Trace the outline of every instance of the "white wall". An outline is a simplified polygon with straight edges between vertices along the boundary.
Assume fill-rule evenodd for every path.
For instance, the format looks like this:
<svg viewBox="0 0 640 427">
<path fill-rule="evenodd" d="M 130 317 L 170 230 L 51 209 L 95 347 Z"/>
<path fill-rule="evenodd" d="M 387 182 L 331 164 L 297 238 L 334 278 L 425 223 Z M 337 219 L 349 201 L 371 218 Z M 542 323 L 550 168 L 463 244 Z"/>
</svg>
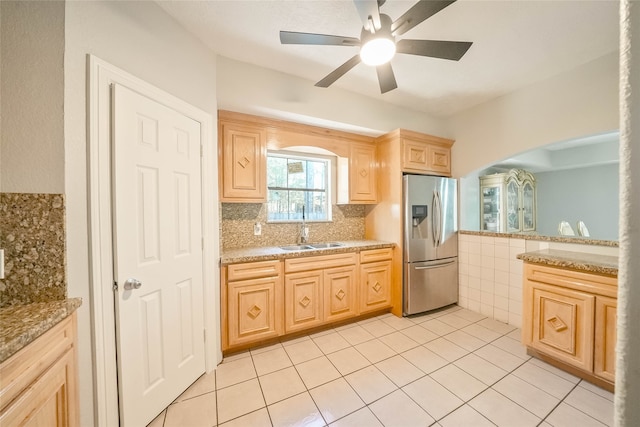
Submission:
<svg viewBox="0 0 640 427">
<path fill-rule="evenodd" d="M 63 80 L 64 24 L 64 3 L 56 1 L 33 2 L 1 1 L 0 5 L 1 11 L 1 37 L 0 108 L 1 113 L 0 160 L 0 192 L 39 193 L 64 193 Z"/>
<path fill-rule="evenodd" d="M 94 419 L 90 317 L 90 293 L 88 247 L 87 174 L 87 106 L 86 101 L 87 54 L 91 53 L 112 64 L 211 114 L 215 119 L 217 110 L 216 97 L 216 55 L 189 34 L 153 2 L 70 2 L 66 3 L 64 72 L 65 187 L 67 206 L 67 228 L 68 294 L 73 297 L 82 296 L 84 303 L 79 312 L 79 359 L 81 410 L 81 426 L 95 425 Z M 107 283 L 93 286 L 112 286 Z"/>
<path fill-rule="evenodd" d="M 618 100 L 618 53 L 614 52 L 570 71 L 540 82 L 453 116 L 448 122 L 456 142 L 452 148 L 452 173 L 454 177 L 459 177 L 513 155 L 533 148 L 551 143 L 619 129 Z"/>
<path fill-rule="evenodd" d="M 335 87 L 323 88 L 315 87 L 313 81 L 304 79 L 219 56 L 218 61 L 217 87 L 219 108 L 234 111 L 338 129 L 376 136 L 398 128 L 404 128 L 443 137 L 450 137 L 452 133 L 443 120 L 430 117 L 423 113 L 406 108 L 402 108 Z"/>
</svg>

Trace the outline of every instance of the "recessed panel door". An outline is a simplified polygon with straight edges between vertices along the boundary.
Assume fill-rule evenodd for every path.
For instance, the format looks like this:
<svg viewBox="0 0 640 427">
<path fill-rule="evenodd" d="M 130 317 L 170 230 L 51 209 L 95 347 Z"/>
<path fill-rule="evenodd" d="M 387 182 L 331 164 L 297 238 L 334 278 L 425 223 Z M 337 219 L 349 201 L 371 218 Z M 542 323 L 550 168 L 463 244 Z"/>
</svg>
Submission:
<svg viewBox="0 0 640 427">
<path fill-rule="evenodd" d="M 114 277 L 118 284 L 115 298 L 120 421 L 123 426 L 145 426 L 204 372 L 203 276 L 201 206 L 200 124 L 189 118 L 159 103 L 119 85 L 113 85 L 113 166 Z"/>
</svg>

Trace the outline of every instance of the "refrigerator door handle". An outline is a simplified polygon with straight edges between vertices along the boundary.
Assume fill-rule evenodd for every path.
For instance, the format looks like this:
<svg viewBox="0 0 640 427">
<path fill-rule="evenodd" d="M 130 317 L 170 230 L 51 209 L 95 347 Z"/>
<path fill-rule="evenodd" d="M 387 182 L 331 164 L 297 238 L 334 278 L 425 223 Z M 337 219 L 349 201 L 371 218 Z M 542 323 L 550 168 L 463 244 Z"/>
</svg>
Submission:
<svg viewBox="0 0 640 427">
<path fill-rule="evenodd" d="M 441 244 L 442 230 L 442 223 L 441 200 L 440 195 L 438 191 L 434 189 L 433 204 L 434 208 L 434 212 L 432 218 L 432 225 L 434 240 L 434 246 L 437 247 Z"/>
<path fill-rule="evenodd" d="M 422 266 L 418 266 L 414 267 L 416 271 L 417 270 L 423 270 L 428 269 L 437 268 L 452 264 L 456 262 L 456 260 L 454 259 L 450 259 L 452 260 L 448 260 L 439 262 L 435 262 L 428 264 L 430 265 Z"/>
</svg>

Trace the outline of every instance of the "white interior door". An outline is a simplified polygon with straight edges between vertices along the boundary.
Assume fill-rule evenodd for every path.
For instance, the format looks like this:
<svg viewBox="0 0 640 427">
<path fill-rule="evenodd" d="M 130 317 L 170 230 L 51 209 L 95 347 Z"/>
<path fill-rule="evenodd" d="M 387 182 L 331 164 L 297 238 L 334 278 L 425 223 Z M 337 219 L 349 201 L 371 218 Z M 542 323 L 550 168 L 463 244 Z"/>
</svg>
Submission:
<svg viewBox="0 0 640 427">
<path fill-rule="evenodd" d="M 143 426 L 149 422 L 205 371 L 203 307 L 203 261 L 202 240 L 200 123 L 125 87 L 113 84 L 113 146 L 114 276 L 118 284 L 115 297 L 120 426 Z"/>
</svg>

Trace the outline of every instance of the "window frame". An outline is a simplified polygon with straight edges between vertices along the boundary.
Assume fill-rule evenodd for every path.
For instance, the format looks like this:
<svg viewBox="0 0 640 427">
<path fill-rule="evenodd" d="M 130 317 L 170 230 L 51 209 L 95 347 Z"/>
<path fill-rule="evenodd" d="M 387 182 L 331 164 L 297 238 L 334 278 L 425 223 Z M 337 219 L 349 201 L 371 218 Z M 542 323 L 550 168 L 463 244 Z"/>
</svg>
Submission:
<svg viewBox="0 0 640 427">
<path fill-rule="evenodd" d="M 269 170 L 268 161 L 268 157 L 276 157 L 288 159 L 307 161 L 322 161 L 326 163 L 325 184 L 327 218 L 322 220 L 314 219 L 313 220 L 305 219 L 305 223 L 322 223 L 333 222 L 332 217 L 332 206 L 334 203 L 335 195 L 333 189 L 336 179 L 336 160 L 335 156 L 300 151 L 280 150 L 267 150 L 267 175 Z M 275 189 L 289 191 L 312 191 L 315 189 L 307 188 L 297 188 L 269 187 L 267 178 L 267 196 L 266 209 L 267 223 L 274 223 L 278 224 L 289 223 L 301 223 L 303 219 L 286 219 L 282 220 L 274 219 L 270 219 L 269 210 L 269 197 L 271 189 Z"/>
</svg>

